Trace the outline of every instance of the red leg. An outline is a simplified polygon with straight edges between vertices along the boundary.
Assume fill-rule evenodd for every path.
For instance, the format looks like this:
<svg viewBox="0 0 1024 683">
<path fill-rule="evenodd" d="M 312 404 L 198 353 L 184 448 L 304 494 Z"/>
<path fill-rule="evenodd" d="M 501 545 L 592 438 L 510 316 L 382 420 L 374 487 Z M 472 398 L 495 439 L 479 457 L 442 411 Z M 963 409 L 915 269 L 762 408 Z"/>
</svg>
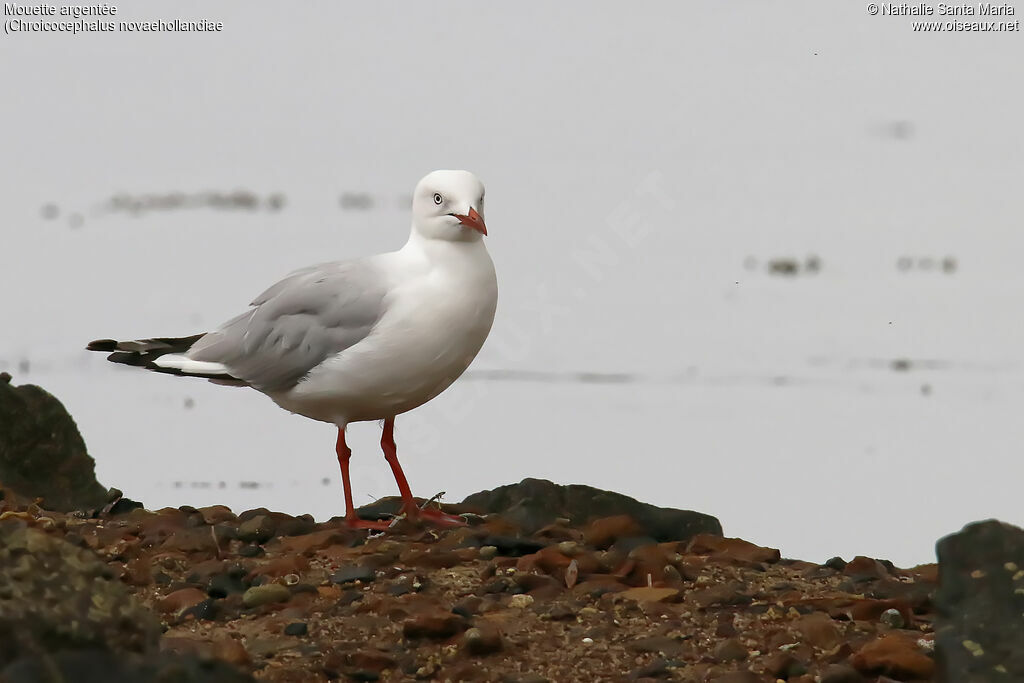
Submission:
<svg viewBox="0 0 1024 683">
<path fill-rule="evenodd" d="M 381 447 L 395 477 L 403 503 L 401 512 L 409 518 L 414 520 L 423 518 L 440 526 L 463 526 L 467 523 L 460 517 L 448 515 L 435 508 L 426 508 L 422 509 L 417 506 L 413 497 L 408 483 L 397 457 L 397 448 L 394 438 L 394 431 L 395 417 L 385 419 L 381 441 Z"/>
<path fill-rule="evenodd" d="M 397 448 L 394 438 L 394 427 L 395 421 L 394 417 L 385 419 L 381 441 L 381 446 L 386 460 L 389 464 L 397 483 L 403 504 L 403 512 L 408 512 L 408 508 L 417 508 L 408 483 L 397 457 Z"/>
<path fill-rule="evenodd" d="M 358 518 L 354 506 L 349 471 L 349 461 L 352 453 L 345 440 L 345 429 L 339 426 L 336 450 L 341 471 L 346 509 L 346 522 L 352 528 L 381 529 L 387 528 L 388 522 L 369 521 Z"/>
</svg>

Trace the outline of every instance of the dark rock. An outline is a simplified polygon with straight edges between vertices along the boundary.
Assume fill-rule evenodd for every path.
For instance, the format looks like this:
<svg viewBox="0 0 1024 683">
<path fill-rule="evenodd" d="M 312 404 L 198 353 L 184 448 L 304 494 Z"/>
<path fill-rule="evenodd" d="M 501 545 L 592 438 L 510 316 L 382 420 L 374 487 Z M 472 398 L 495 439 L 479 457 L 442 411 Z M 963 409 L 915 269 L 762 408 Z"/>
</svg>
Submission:
<svg viewBox="0 0 1024 683">
<path fill-rule="evenodd" d="M 92 648 L 120 653 L 147 653 L 155 650 L 161 627 L 155 616 L 132 599 L 121 582 L 112 578 L 108 567 L 91 551 L 79 548 L 39 531 L 9 522 L 0 524 L 0 663 L 0 669 L 21 657 L 33 657 L 66 649 Z"/>
<path fill-rule="evenodd" d="M 684 666 L 682 662 L 660 658 L 649 663 L 630 672 L 627 676 L 627 680 L 635 680 L 657 678 L 664 678 L 668 679 L 673 678 L 672 670 Z"/>
<path fill-rule="evenodd" d="M 471 618 L 478 613 L 482 600 L 479 596 L 467 596 L 458 601 L 452 608 L 452 612 L 467 619 Z"/>
<path fill-rule="evenodd" d="M 245 544 L 240 547 L 238 551 L 238 554 L 243 557 L 256 557 L 266 554 L 263 548 L 257 544 L 251 543 L 253 544 Z"/>
<path fill-rule="evenodd" d="M 309 534 L 316 529 L 316 522 L 309 514 L 284 520 L 278 523 L 276 533 L 281 536 L 297 536 Z"/>
<path fill-rule="evenodd" d="M 494 546 L 497 550 L 497 555 L 509 557 L 519 557 L 537 552 L 545 547 L 545 544 L 532 539 L 515 536 L 490 535 L 481 540 L 481 546 Z"/>
<path fill-rule="evenodd" d="M 84 683 L 167 683 L 171 682 L 194 683 L 253 683 L 255 679 L 223 661 L 213 658 L 173 653 L 160 653 L 147 656 L 119 654 L 105 650 L 85 649 L 81 650 L 63 650 L 20 659 L 0 671 L 0 679 L 6 683 L 38 683 L 45 681 Z"/>
<path fill-rule="evenodd" d="M 745 592 L 747 587 L 741 582 L 731 580 L 730 582 L 709 587 L 710 588 L 695 590 L 688 594 L 688 599 L 693 601 L 698 607 L 705 609 L 714 605 L 743 605 L 750 604 L 753 600 L 751 596 Z"/>
<path fill-rule="evenodd" d="M 393 583 L 387 587 L 387 594 L 391 596 L 396 597 L 414 592 L 414 590 L 410 582 L 406 581 L 405 582 Z"/>
<path fill-rule="evenodd" d="M 940 586 L 934 598 L 937 610 L 936 639 L 937 680 L 944 683 L 972 680 L 997 680 L 989 674 L 999 666 L 1003 672 L 1002 680 L 1024 680 L 1024 621 L 1019 617 L 1024 611 L 1024 530 L 995 520 L 989 520 L 968 525 L 960 532 L 941 539 L 937 544 Z"/>
<path fill-rule="evenodd" d="M 45 508 L 62 511 L 93 509 L 102 507 L 107 501 L 107 491 L 95 478 L 94 465 L 75 423 L 59 400 L 38 386 L 28 384 L 16 387 L 6 382 L 0 382 L 0 482 L 16 493 L 27 498 L 43 497 Z"/>
<path fill-rule="evenodd" d="M 777 679 L 789 680 L 807 672 L 807 667 L 791 653 L 787 652 L 777 652 L 773 654 L 764 662 L 765 670 L 770 673 Z"/>
<path fill-rule="evenodd" d="M 470 655 L 479 656 L 495 653 L 503 650 L 503 642 L 501 632 L 492 624 L 482 621 L 479 626 L 468 629 L 463 636 L 463 647 Z"/>
<path fill-rule="evenodd" d="M 546 480 L 528 478 L 519 483 L 471 494 L 460 505 L 475 508 L 485 513 L 501 513 L 504 518 L 520 526 L 525 533 L 532 533 L 552 523 L 558 518 L 568 518 L 574 525 L 582 525 L 594 519 L 616 515 L 628 515 L 640 525 L 644 534 L 662 541 L 685 541 L 699 533 L 722 534 L 721 524 L 713 517 L 697 512 L 658 507 L 640 502 L 628 496 L 583 485 L 559 485 Z"/>
<path fill-rule="evenodd" d="M 843 571 L 847 565 L 846 561 L 842 558 L 838 556 L 831 558 L 825 562 L 823 566 L 839 571 Z"/>
<path fill-rule="evenodd" d="M 308 632 L 308 625 L 304 622 L 294 622 L 286 625 L 283 631 L 285 635 L 294 636 L 305 636 Z"/>
<path fill-rule="evenodd" d="M 747 648 L 736 638 L 730 638 L 723 641 L 716 646 L 713 651 L 713 655 L 716 660 L 720 662 L 726 662 L 741 661 L 747 658 L 748 654 Z"/>
<path fill-rule="evenodd" d="M 134 510 L 144 508 L 143 503 L 121 496 L 106 509 L 106 514 L 113 516 L 127 514 Z"/>
<path fill-rule="evenodd" d="M 428 612 L 407 619 L 403 624 L 403 634 L 406 638 L 415 639 L 421 638 L 440 639 L 446 639 L 459 633 L 465 626 L 465 620 L 458 615 L 446 612 Z"/>
<path fill-rule="evenodd" d="M 375 579 L 376 575 L 373 567 L 365 565 L 349 565 L 339 569 L 332 574 L 330 579 L 333 583 L 340 584 L 353 583 L 351 582 L 360 581 L 364 583 L 371 582 Z"/>
<path fill-rule="evenodd" d="M 243 580 L 244 572 L 244 568 L 241 573 L 228 571 L 228 573 L 215 575 L 210 580 L 207 586 L 206 591 L 209 596 L 215 598 L 223 598 L 235 593 L 244 593 L 248 587 Z"/>
<path fill-rule="evenodd" d="M 181 612 L 180 619 L 184 620 L 190 616 L 197 620 L 214 620 L 217 618 L 219 611 L 216 601 L 212 598 L 208 598 L 188 608 Z"/>
<path fill-rule="evenodd" d="M 257 515 L 242 522 L 237 529 L 237 537 L 240 541 L 262 544 L 274 536 L 276 529 L 276 524 L 270 515 Z"/>
</svg>

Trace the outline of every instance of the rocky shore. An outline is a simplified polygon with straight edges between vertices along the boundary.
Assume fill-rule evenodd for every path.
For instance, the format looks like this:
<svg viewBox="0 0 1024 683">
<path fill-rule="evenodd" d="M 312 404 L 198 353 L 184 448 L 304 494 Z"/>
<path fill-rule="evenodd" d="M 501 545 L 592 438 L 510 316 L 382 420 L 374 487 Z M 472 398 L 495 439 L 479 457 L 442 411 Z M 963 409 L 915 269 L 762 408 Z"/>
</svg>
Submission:
<svg viewBox="0 0 1024 683">
<path fill-rule="evenodd" d="M 652 507 L 616 493 L 532 479 L 476 494 L 444 510 L 465 516 L 465 528 L 438 530 L 400 520 L 385 534 L 349 530 L 340 518 L 324 522 L 262 509 L 236 513 L 222 506 L 147 510 L 112 490 L 98 499 L 91 460 L 59 401 L 37 387 L 14 387 L 6 376 L 0 387 L 0 682 L 181 681 L 566 681 L 642 681 L 843 683 L 901 681 L 1024 681 L 1024 531 L 995 521 L 974 524 L 938 543 L 939 563 L 904 569 L 871 557 L 833 558 L 823 564 L 783 558 L 779 551 L 724 536 L 717 520 L 699 512 Z M 386 518 L 396 503 L 387 499 L 362 509 L 364 516 Z M 62 480 L 30 476 L 35 467 L 61 468 Z"/>
</svg>

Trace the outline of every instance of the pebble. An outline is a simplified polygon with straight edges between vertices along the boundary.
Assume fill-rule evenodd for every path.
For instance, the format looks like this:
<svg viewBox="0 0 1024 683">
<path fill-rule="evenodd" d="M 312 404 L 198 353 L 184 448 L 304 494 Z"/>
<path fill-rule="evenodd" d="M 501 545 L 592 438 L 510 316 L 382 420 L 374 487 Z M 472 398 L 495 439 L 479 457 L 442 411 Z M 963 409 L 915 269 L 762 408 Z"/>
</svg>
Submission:
<svg viewBox="0 0 1024 683">
<path fill-rule="evenodd" d="M 718 662 L 726 662 L 741 661 L 747 658 L 748 654 L 747 648 L 736 638 L 730 638 L 720 643 L 714 648 L 713 655 Z"/>
<path fill-rule="evenodd" d="M 497 547 L 493 545 L 486 545 L 479 548 L 478 553 L 480 559 L 485 560 L 490 560 L 494 558 L 497 554 Z"/>
<path fill-rule="evenodd" d="M 294 636 L 305 636 L 308 632 L 308 625 L 304 622 L 293 622 L 286 625 L 283 631 L 285 635 Z"/>
<path fill-rule="evenodd" d="M 880 616 L 879 620 L 888 626 L 895 629 L 902 629 L 905 625 L 905 621 L 899 610 L 892 608 L 885 610 Z"/>
<path fill-rule="evenodd" d="M 265 554 L 265 550 L 257 544 L 246 544 L 239 547 L 238 554 L 243 557 L 256 557 Z"/>
<path fill-rule="evenodd" d="M 232 522 L 238 519 L 227 506 L 221 505 L 214 505 L 201 508 L 198 511 L 206 525 L 213 525 L 224 522 Z"/>
<path fill-rule="evenodd" d="M 839 571 L 842 571 L 846 568 L 847 564 L 845 560 L 841 557 L 837 556 L 831 558 L 825 562 L 823 566 Z"/>
<path fill-rule="evenodd" d="M 616 515 L 597 519 L 590 523 L 584 532 L 584 542 L 588 545 L 600 549 L 607 549 L 621 538 L 638 537 L 644 534 L 644 528 L 629 515 Z"/>
<path fill-rule="evenodd" d="M 254 586 L 245 591 L 242 598 L 243 605 L 248 608 L 276 602 L 285 602 L 289 600 L 292 594 L 287 587 L 276 583 L 270 583 L 259 586 Z"/>
<path fill-rule="evenodd" d="M 558 550 L 566 556 L 571 557 L 579 553 L 581 550 L 580 544 L 575 541 L 563 541 L 557 544 Z"/>
<path fill-rule="evenodd" d="M 842 638 L 839 630 L 832 619 L 827 614 L 816 612 L 802 617 L 794 623 L 795 630 L 801 634 L 804 642 L 823 650 L 828 650 L 838 645 Z"/>
<path fill-rule="evenodd" d="M 469 654 L 479 656 L 498 652 L 503 649 L 503 641 L 500 631 L 494 626 L 482 620 L 480 625 L 467 630 L 463 637 L 463 647 Z"/>
<path fill-rule="evenodd" d="M 705 609 L 714 605 L 740 605 L 752 603 L 752 597 L 745 593 L 746 586 L 738 581 L 732 581 L 692 592 L 686 597 L 698 606 Z"/>
<path fill-rule="evenodd" d="M 534 603 L 534 597 L 527 594 L 512 595 L 508 605 L 512 608 L 523 609 L 528 607 Z"/>
<path fill-rule="evenodd" d="M 267 515 L 258 515 L 244 521 L 238 526 L 237 535 L 240 540 L 260 544 L 264 543 L 274 536 L 276 525 L 271 517 Z"/>
<path fill-rule="evenodd" d="M 350 565 L 341 568 L 333 573 L 330 578 L 333 583 L 340 584 L 344 584 L 359 581 L 365 583 L 371 582 L 377 577 L 374 568 L 366 565 Z"/>
<path fill-rule="evenodd" d="M 195 620 L 215 620 L 219 612 L 217 602 L 211 598 L 207 598 L 201 602 L 185 610 L 181 614 L 181 618 L 184 619 L 191 615 Z"/>
<path fill-rule="evenodd" d="M 420 638 L 445 639 L 455 635 L 461 631 L 465 624 L 464 620 L 457 615 L 445 612 L 431 612 L 410 617 L 403 624 L 403 635 L 407 638 Z"/>
<path fill-rule="evenodd" d="M 901 634 L 889 633 L 866 644 L 852 656 L 851 662 L 856 669 L 864 674 L 881 673 L 891 674 L 901 678 L 923 679 L 931 680 L 934 669 L 934 661 L 929 657 L 920 651 L 915 641 Z"/>
<path fill-rule="evenodd" d="M 240 576 L 233 572 L 225 574 L 219 574 L 212 577 L 207 585 L 207 594 L 212 597 L 217 598 L 223 598 L 234 593 L 244 593 L 247 587 Z"/>
<path fill-rule="evenodd" d="M 204 601 L 207 597 L 206 593 L 197 588 L 191 587 L 187 587 L 172 592 L 158 601 L 157 606 L 160 611 L 166 613 L 177 613 L 194 606 Z"/>
</svg>

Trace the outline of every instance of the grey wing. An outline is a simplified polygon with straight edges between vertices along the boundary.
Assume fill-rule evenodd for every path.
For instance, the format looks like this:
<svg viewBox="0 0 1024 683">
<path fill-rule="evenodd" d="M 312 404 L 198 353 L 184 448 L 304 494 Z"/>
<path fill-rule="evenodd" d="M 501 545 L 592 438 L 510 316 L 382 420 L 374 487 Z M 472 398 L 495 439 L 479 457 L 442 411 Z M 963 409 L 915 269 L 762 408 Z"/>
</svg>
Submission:
<svg viewBox="0 0 1024 683">
<path fill-rule="evenodd" d="M 262 391 L 283 391 L 291 388 L 323 361 L 357 343 L 368 335 L 383 313 L 387 288 L 382 274 L 371 264 L 363 260 L 323 264 L 296 271 L 267 290 L 253 301 L 251 310 L 229 321 L 218 330 L 204 336 L 188 351 L 187 356 L 196 360 L 223 363 L 233 375 Z"/>
</svg>

